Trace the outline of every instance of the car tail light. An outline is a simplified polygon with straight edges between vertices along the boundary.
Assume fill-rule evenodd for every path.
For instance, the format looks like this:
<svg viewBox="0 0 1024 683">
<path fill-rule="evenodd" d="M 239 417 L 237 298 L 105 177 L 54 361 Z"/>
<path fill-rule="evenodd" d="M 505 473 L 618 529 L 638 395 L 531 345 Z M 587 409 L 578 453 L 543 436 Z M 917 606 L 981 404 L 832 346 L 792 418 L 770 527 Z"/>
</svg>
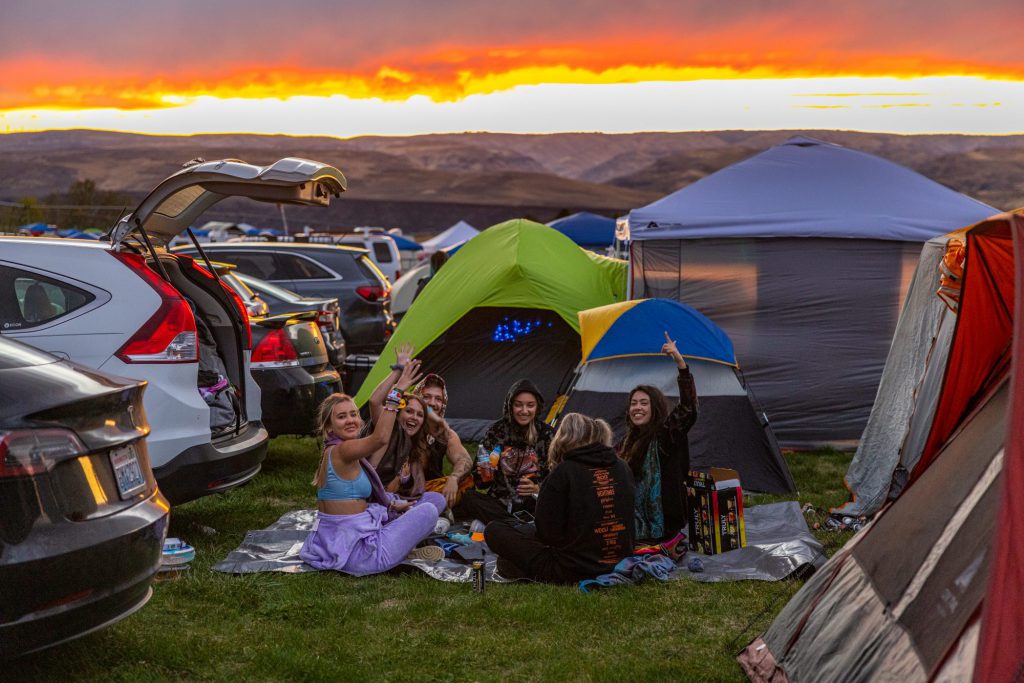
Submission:
<svg viewBox="0 0 1024 683">
<path fill-rule="evenodd" d="M 36 475 L 48 471 L 59 461 L 85 454 L 87 451 L 76 435 L 69 430 L 54 428 L 46 429 L 0 431 L 0 478 Z"/>
<path fill-rule="evenodd" d="M 395 279 L 396 281 L 400 278 L 402 274 L 401 270 L 396 270 L 395 275 Z"/>
<path fill-rule="evenodd" d="M 215 275 L 188 255 L 179 255 L 180 258 L 187 259 L 193 269 L 197 271 L 203 276 L 211 280 L 215 279 Z"/>
<path fill-rule="evenodd" d="M 142 255 L 120 252 L 108 252 L 141 277 L 161 298 L 160 306 L 154 315 L 114 354 L 125 363 L 177 363 L 196 362 L 198 358 L 198 339 L 196 323 L 191 308 L 179 292 L 147 266 Z"/>
<path fill-rule="evenodd" d="M 245 349 L 252 349 L 252 343 L 251 330 L 249 326 L 249 319 L 248 310 L 240 295 L 235 290 L 222 280 L 219 281 L 212 272 L 187 255 L 184 255 L 180 257 L 186 259 L 193 269 L 205 277 L 212 280 L 218 280 L 229 296 L 240 313 L 246 336 L 245 341 Z"/>
<path fill-rule="evenodd" d="M 298 365 L 298 355 L 284 328 L 271 329 L 266 336 L 253 349 L 251 359 L 251 366 L 255 368 L 264 367 L 285 367 Z"/>
<path fill-rule="evenodd" d="M 334 327 L 336 323 L 336 316 L 334 312 L 329 310 L 321 310 L 317 312 L 317 325 L 323 326 Z"/>
<path fill-rule="evenodd" d="M 356 293 L 369 302 L 376 302 L 386 299 L 388 295 L 388 291 L 385 287 L 377 285 L 372 286 L 363 286 L 356 288 Z"/>
<path fill-rule="evenodd" d="M 237 292 L 236 292 L 221 280 L 221 285 L 231 298 L 242 319 L 242 325 L 245 331 L 245 349 L 252 349 L 252 335 L 248 310 L 244 302 Z"/>
</svg>

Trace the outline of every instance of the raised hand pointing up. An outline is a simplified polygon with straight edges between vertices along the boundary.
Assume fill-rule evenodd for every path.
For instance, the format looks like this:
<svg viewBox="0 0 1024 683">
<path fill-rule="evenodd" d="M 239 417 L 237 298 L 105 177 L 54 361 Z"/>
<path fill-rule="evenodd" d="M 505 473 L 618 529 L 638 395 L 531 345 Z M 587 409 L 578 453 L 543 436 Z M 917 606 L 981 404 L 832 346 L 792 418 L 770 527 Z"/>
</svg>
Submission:
<svg viewBox="0 0 1024 683">
<path fill-rule="evenodd" d="M 676 342 L 671 339 L 667 331 L 664 332 L 666 341 L 661 350 L 664 353 L 673 359 L 679 368 L 687 368 L 686 363 L 684 359 L 677 349 Z"/>
</svg>

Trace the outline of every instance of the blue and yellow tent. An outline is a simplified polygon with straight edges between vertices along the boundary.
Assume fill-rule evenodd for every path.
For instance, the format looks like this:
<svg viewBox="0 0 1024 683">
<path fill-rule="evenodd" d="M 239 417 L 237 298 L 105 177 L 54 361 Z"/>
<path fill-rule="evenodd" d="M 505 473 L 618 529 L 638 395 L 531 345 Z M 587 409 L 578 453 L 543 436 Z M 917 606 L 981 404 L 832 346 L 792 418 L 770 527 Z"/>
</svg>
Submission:
<svg viewBox="0 0 1024 683">
<path fill-rule="evenodd" d="M 766 416 L 758 409 L 744 385 L 731 340 L 725 332 L 696 309 L 670 299 L 647 299 L 616 303 L 579 312 L 581 359 L 568 392 L 554 408 L 555 417 L 572 411 L 606 419 L 620 437 L 625 431 L 625 414 L 630 391 L 642 383 L 660 388 L 672 404 L 678 401 L 677 372 L 674 362 L 661 352 L 666 333 L 673 339 L 694 375 L 699 401 L 698 419 L 690 433 L 690 459 L 692 468 L 726 467 L 738 470 L 744 489 L 776 493 L 795 492 L 795 484 L 782 456 Z"/>
</svg>

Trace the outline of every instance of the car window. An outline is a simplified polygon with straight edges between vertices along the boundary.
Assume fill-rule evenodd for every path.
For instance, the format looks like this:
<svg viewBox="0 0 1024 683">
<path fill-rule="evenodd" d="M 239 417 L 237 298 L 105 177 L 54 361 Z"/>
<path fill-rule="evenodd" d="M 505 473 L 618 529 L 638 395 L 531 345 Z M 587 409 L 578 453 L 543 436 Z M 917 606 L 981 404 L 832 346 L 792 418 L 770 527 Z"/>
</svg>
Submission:
<svg viewBox="0 0 1024 683">
<path fill-rule="evenodd" d="M 388 244 L 384 242 L 374 242 L 373 245 L 375 257 L 378 263 L 392 263 L 393 260 L 391 251 Z"/>
<path fill-rule="evenodd" d="M 244 302 L 251 302 L 255 297 L 254 292 L 243 282 L 232 273 L 221 273 L 220 276 L 221 281 L 228 285 Z"/>
<path fill-rule="evenodd" d="M 253 279 L 245 274 L 241 274 L 235 277 L 240 281 L 243 282 L 252 290 L 257 291 L 262 295 L 267 295 L 283 301 L 294 302 L 301 298 L 301 296 L 291 291 L 260 279 Z"/>
<path fill-rule="evenodd" d="M 357 263 L 361 273 L 372 282 L 378 282 L 386 287 L 386 277 L 368 257 L 364 255 L 360 255 L 355 261 Z"/>
<path fill-rule="evenodd" d="M 308 259 L 297 255 L 289 254 L 278 254 L 279 258 L 285 264 L 286 270 L 291 279 L 297 280 L 320 279 L 333 279 L 334 277 L 328 270 Z"/>
<path fill-rule="evenodd" d="M 86 305 L 95 298 L 93 294 L 64 282 L 29 271 L 0 265 L 0 329 L 6 330 L 31 328 L 54 320 Z"/>
<path fill-rule="evenodd" d="M 262 279 L 271 280 L 282 280 L 289 279 L 289 275 L 282 267 L 274 253 L 268 252 L 234 250 L 222 250 L 218 249 L 209 251 L 210 256 L 216 260 L 235 265 L 240 271 Z"/>
</svg>

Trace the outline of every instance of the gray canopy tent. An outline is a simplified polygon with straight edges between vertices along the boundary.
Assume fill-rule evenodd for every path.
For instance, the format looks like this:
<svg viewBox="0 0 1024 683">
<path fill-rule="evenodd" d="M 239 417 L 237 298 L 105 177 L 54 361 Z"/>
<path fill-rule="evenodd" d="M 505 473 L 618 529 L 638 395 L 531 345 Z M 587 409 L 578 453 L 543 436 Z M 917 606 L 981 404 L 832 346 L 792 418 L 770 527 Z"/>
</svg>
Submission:
<svg viewBox="0 0 1024 683">
<path fill-rule="evenodd" d="M 885 159 L 806 137 L 794 137 L 785 143 L 726 168 L 649 205 L 631 211 L 619 224 L 619 238 L 631 240 L 631 298 L 666 297 L 689 303 L 723 328 L 733 341 L 738 357 L 743 358 L 747 384 L 765 409 L 782 446 L 803 447 L 848 443 L 859 438 L 871 409 L 901 305 L 924 241 L 979 221 L 998 211 Z"/>
</svg>

